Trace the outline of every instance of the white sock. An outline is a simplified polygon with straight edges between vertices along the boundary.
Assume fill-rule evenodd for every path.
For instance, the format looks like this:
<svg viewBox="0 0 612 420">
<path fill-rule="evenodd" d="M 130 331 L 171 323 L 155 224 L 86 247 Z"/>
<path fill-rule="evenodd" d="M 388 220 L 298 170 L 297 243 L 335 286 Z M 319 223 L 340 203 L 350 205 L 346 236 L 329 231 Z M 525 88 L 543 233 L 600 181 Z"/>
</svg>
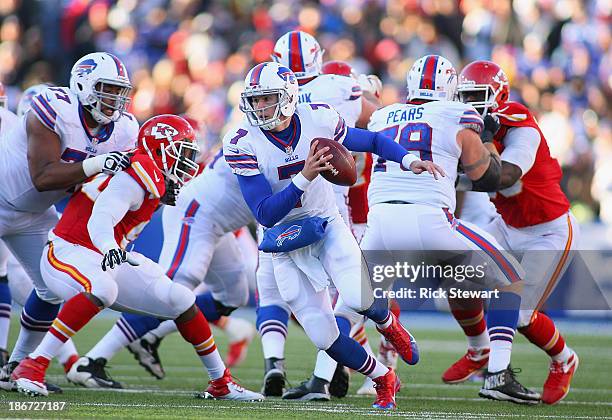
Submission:
<svg viewBox="0 0 612 420">
<path fill-rule="evenodd" d="M 44 357 L 49 360 L 53 359 L 59 352 L 61 347 L 66 343 L 59 339 L 52 333 L 48 332 L 45 335 L 39 346 L 31 353 L 29 355 L 30 358 L 34 359 L 40 356 Z"/>
<path fill-rule="evenodd" d="M 510 362 L 511 358 L 512 346 L 512 342 L 504 340 L 492 340 L 490 346 L 490 351 L 488 365 L 488 372 L 493 373 L 498 372 L 506 369 Z"/>
<path fill-rule="evenodd" d="M 386 320 L 382 323 L 377 323 L 378 327 L 383 330 L 387 328 L 392 324 L 394 316 L 393 315 L 391 311 L 389 311 L 389 315 Z"/>
<path fill-rule="evenodd" d="M 565 344 L 562 351 L 556 355 L 552 356 L 552 359 L 557 362 L 565 362 L 569 359 L 573 352 L 572 352 L 571 348 L 570 348 Z"/>
<path fill-rule="evenodd" d="M 367 376 L 373 379 L 383 376 L 387 374 L 389 370 L 389 368 L 387 367 L 379 361 L 375 359 L 374 359 L 376 363 L 375 367 L 371 374 Z"/>
<path fill-rule="evenodd" d="M 262 335 L 261 338 L 262 345 L 264 357 L 265 359 L 271 358 L 284 359 L 284 353 L 285 343 L 286 339 L 284 335 L 278 332 L 270 331 Z"/>
<path fill-rule="evenodd" d="M 486 330 L 479 335 L 473 336 L 467 336 L 468 346 L 473 349 L 477 350 L 481 350 L 490 347 L 490 343 L 489 336 L 488 332 Z"/>
<path fill-rule="evenodd" d="M 199 356 L 206 369 L 211 380 L 217 379 L 223 376 L 226 367 L 219 353 L 218 349 L 215 350 L 207 355 Z"/>
<path fill-rule="evenodd" d="M 10 317 L 0 317 L 0 349 L 7 350 L 8 342 L 8 338 L 10 327 Z M 1 304 L 0 305 L 0 311 L 2 311 Z M 10 315 L 10 305 L 8 309 Z"/>
<path fill-rule="evenodd" d="M 111 329 L 85 356 L 92 358 L 92 359 L 103 358 L 109 361 L 119 351 L 127 346 L 130 342 L 129 338 L 123 333 L 116 323 Z"/>
<path fill-rule="evenodd" d="M 336 368 L 338 363 L 333 359 L 323 350 L 319 350 L 317 354 L 317 358 L 314 371 L 314 376 L 326 380 L 327 382 L 331 382 Z"/>
<path fill-rule="evenodd" d="M 57 354 L 57 359 L 63 366 L 73 354 L 78 356 L 78 352 L 76 348 L 72 339 L 68 339 L 64 344 L 59 350 Z"/>
<path fill-rule="evenodd" d="M 35 331 L 27 329 L 22 326 L 20 329 L 19 335 L 10 358 L 9 362 L 19 362 L 33 352 L 45 337 L 46 331 Z"/>
<path fill-rule="evenodd" d="M 176 325 L 174 321 L 172 320 L 168 320 L 161 322 L 159 326 L 156 328 L 148 332 L 147 334 L 152 334 L 159 338 L 162 338 L 172 333 L 177 331 Z"/>
</svg>

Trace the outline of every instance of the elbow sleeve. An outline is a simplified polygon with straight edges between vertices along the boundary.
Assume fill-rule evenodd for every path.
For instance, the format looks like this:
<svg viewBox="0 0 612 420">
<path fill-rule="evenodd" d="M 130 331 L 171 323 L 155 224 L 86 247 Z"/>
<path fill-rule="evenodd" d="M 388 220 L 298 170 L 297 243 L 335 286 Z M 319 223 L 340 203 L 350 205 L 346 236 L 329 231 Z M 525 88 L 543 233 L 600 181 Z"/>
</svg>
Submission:
<svg viewBox="0 0 612 420">
<path fill-rule="evenodd" d="M 496 191 L 499 189 L 501 180 L 501 167 L 502 169 L 500 158 L 496 155 L 491 154 L 490 162 L 489 166 L 485 172 L 482 177 L 477 180 L 473 181 L 473 191 L 487 192 Z"/>
</svg>

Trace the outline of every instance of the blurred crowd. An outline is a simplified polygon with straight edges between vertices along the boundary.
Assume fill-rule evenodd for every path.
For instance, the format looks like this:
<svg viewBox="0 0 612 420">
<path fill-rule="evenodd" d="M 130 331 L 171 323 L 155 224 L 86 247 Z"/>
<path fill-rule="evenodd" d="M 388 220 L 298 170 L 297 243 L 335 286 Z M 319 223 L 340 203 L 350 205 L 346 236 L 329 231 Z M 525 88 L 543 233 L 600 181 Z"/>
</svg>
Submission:
<svg viewBox="0 0 612 420">
<path fill-rule="evenodd" d="M 15 109 L 21 90 L 34 83 L 46 82 L 67 86 L 71 65 L 81 56 L 92 51 L 108 51 L 121 58 L 129 70 L 134 89 L 131 110 L 141 122 L 153 114 L 186 112 L 206 124 L 208 142 L 216 143 L 229 121 L 240 117 L 236 107 L 245 74 L 252 65 L 268 60 L 276 39 L 289 30 L 298 28 L 314 35 L 326 51 L 324 60 L 347 60 L 359 73 L 378 74 L 385 86 L 381 96 L 383 105 L 405 99 L 405 76 L 416 57 L 428 54 L 440 54 L 451 60 L 459 71 L 468 62 L 477 59 L 491 59 L 503 67 L 511 82 L 512 98 L 528 105 L 536 115 L 553 153 L 564 167 L 563 186 L 577 215 L 582 221 L 599 220 L 612 224 L 612 164 L 612 136 L 611 132 L 612 66 L 611 31 L 612 1 L 603 0 L 322 0 L 315 2 L 288 0 L 200 0 L 1 0 L 0 5 L 0 79 L 7 87 L 10 107 Z"/>
</svg>

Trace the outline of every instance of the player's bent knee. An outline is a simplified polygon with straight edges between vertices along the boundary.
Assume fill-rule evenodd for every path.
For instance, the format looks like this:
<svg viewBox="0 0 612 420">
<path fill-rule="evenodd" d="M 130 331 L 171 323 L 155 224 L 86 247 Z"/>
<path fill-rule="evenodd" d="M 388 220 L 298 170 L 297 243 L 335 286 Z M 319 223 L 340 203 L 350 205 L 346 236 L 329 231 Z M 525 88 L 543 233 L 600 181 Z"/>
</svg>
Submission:
<svg viewBox="0 0 612 420">
<path fill-rule="evenodd" d="M 176 283 L 172 283 L 169 292 L 168 296 L 170 305 L 174 310 L 174 311 L 177 316 L 183 313 L 192 306 L 195 302 L 195 295 L 188 288 L 183 285 Z"/>
<path fill-rule="evenodd" d="M 101 301 L 104 307 L 109 307 L 114 304 L 117 298 L 118 294 L 118 288 L 117 284 L 113 281 L 105 281 L 101 282 L 97 282 L 97 284 L 94 284 L 89 293 Z"/>
<path fill-rule="evenodd" d="M 339 336 L 339 331 L 335 319 L 332 314 L 328 315 L 309 307 L 309 311 L 298 318 L 307 335 L 316 347 L 321 350 L 325 350 L 329 348 Z"/>
<path fill-rule="evenodd" d="M 36 295 L 42 300 L 50 304 L 59 304 L 63 302 L 63 299 L 62 299 L 55 294 L 50 290 L 46 288 L 43 289 L 39 288 L 35 288 Z M 24 300 L 24 305 L 27 300 L 27 296 L 26 295 L 26 300 Z"/>
</svg>

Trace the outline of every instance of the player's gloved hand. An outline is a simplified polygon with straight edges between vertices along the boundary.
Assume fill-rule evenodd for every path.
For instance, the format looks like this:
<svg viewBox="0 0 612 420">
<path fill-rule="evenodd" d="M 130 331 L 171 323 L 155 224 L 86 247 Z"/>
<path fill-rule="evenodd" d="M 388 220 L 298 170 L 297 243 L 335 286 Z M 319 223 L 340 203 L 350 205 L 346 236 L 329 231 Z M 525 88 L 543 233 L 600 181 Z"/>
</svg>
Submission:
<svg viewBox="0 0 612 420">
<path fill-rule="evenodd" d="M 499 121 L 498 117 L 490 114 L 487 114 L 484 118 L 484 129 L 481 134 L 480 137 L 483 143 L 492 142 L 495 135 L 499 129 L 501 125 Z"/>
<path fill-rule="evenodd" d="M 375 96 L 376 98 L 380 98 L 380 95 L 382 91 L 383 86 L 381 80 L 376 75 L 370 74 L 371 75 L 360 74 L 357 79 L 362 91 L 368 92 Z"/>
<path fill-rule="evenodd" d="M 127 169 L 130 165 L 130 154 L 126 152 L 115 151 L 100 155 L 84 160 L 82 163 L 83 171 L 87 177 L 100 173 L 104 173 L 109 175 L 113 175 L 120 171 Z"/>
<path fill-rule="evenodd" d="M 104 255 L 101 265 L 102 270 L 105 271 L 108 269 L 113 269 L 118 266 L 127 261 L 127 252 L 120 248 L 112 248 L 107 251 Z"/>
<path fill-rule="evenodd" d="M 439 166 L 431 161 L 427 161 L 415 160 L 410 164 L 409 168 L 414 174 L 419 174 L 426 171 L 433 175 L 436 180 L 438 179 L 438 175 L 445 177 L 445 173 L 443 169 Z"/>
<path fill-rule="evenodd" d="M 178 195 L 180 191 L 180 186 L 167 178 L 164 185 L 166 186 L 164 195 L 162 196 L 160 200 L 163 204 L 171 206 L 175 206 Z"/>
<path fill-rule="evenodd" d="M 108 269 L 113 269 L 121 264 L 126 262 L 133 266 L 137 266 L 141 264 L 142 260 L 142 255 L 135 253 L 130 253 L 118 247 L 109 249 L 104 255 L 101 265 L 103 271 L 106 271 Z"/>
</svg>

